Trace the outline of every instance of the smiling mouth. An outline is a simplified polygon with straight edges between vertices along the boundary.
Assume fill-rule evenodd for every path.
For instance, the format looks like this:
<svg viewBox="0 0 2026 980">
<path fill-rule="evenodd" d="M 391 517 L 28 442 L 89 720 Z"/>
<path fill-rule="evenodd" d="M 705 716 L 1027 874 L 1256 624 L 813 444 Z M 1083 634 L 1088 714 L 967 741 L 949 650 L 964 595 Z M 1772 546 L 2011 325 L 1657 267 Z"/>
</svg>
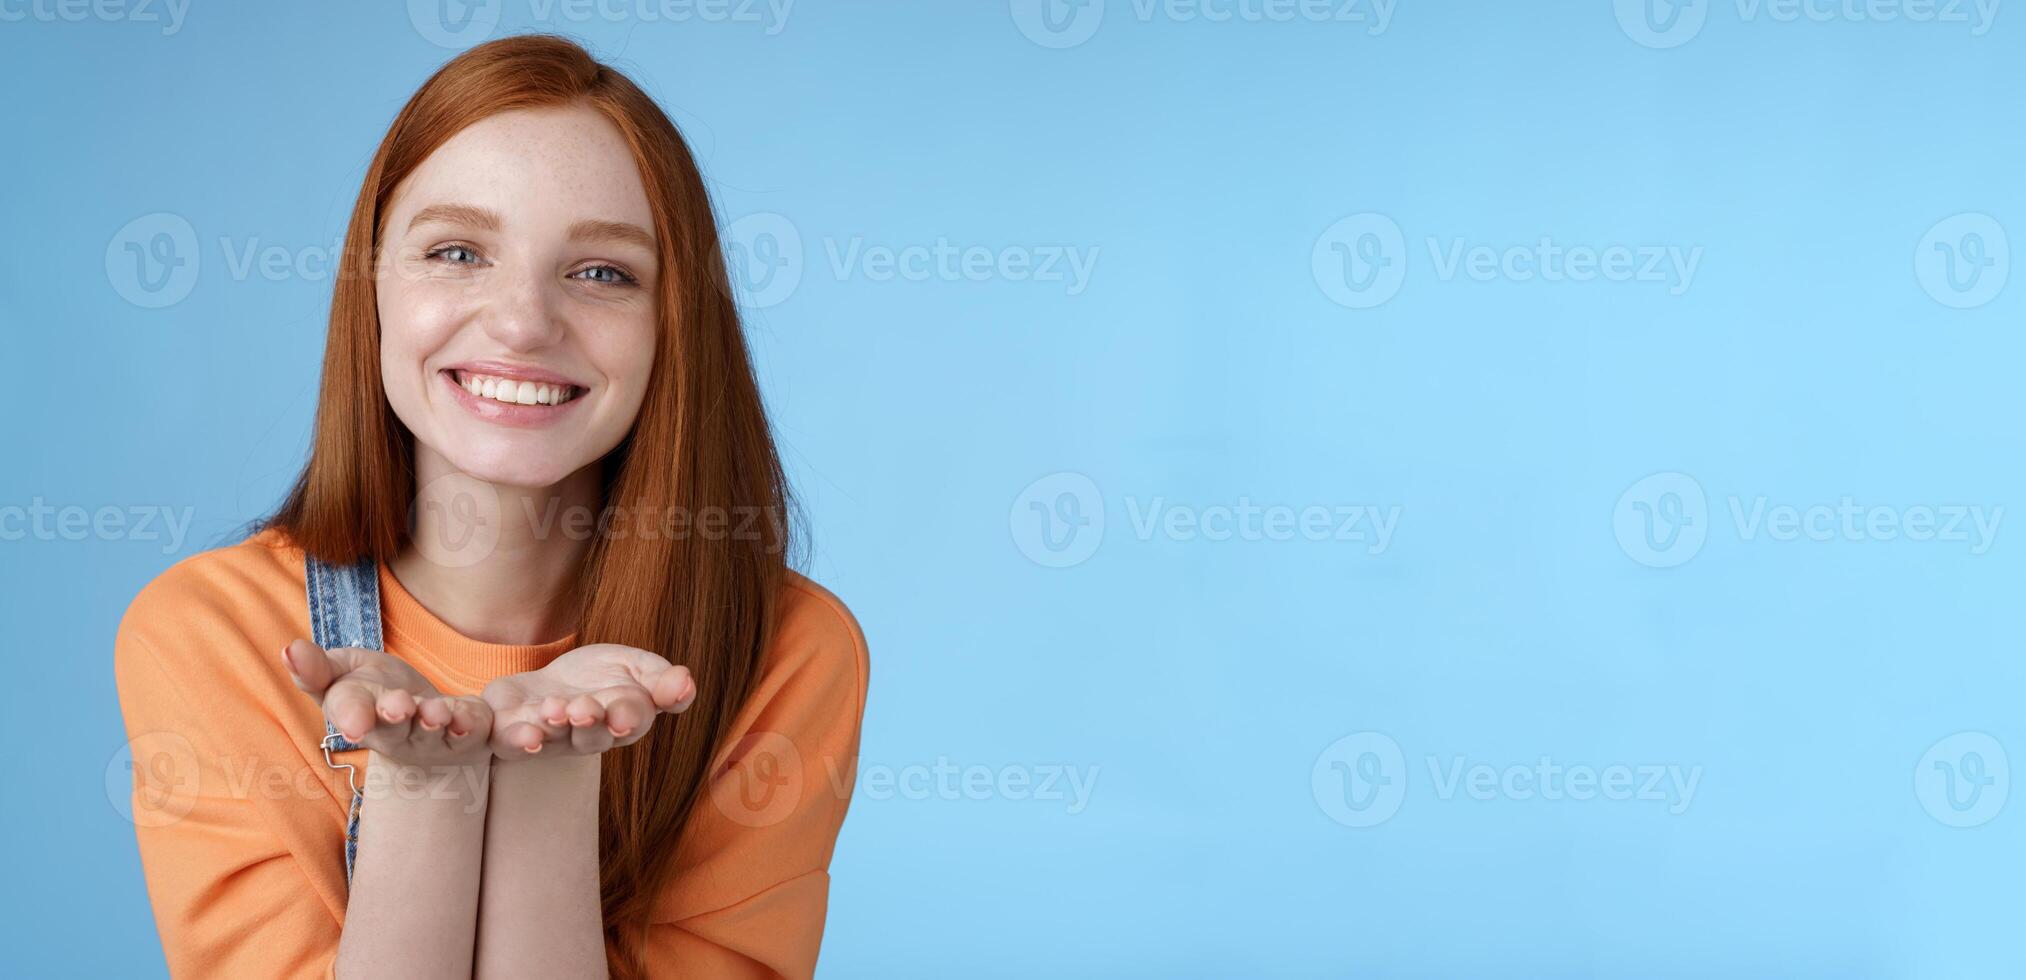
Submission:
<svg viewBox="0 0 2026 980">
<path fill-rule="evenodd" d="M 475 397 L 492 400 L 504 404 L 526 406 L 560 406 L 573 400 L 583 393 L 584 389 L 573 385 L 544 382 L 453 369 L 445 372 L 453 382 Z"/>
</svg>

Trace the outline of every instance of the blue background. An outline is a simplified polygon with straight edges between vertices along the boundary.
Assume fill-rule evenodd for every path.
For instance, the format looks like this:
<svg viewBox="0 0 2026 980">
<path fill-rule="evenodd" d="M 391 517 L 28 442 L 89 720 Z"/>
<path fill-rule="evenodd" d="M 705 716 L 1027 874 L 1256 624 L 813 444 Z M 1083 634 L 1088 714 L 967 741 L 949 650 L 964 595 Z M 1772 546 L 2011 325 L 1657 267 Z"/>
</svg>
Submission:
<svg viewBox="0 0 2026 980">
<path fill-rule="evenodd" d="M 2021 976 L 2026 956 L 2015 938 L 2026 804 L 2002 805 L 2021 724 L 2020 534 L 1926 542 L 1868 532 L 1782 540 L 1730 510 L 1854 502 L 1909 521 L 1921 506 L 2007 507 L 2021 498 L 2021 284 L 2004 289 L 2003 232 L 2026 228 L 2019 101 L 2026 23 L 1877 23 L 1821 1 L 1819 20 L 1706 1 L 1663 36 L 1622 24 L 1612 3 L 1401 3 L 1387 23 L 1197 19 L 1113 0 L 1051 35 L 1029 3 L 798 3 L 779 26 L 612 2 L 584 17 L 539 0 L 502 0 L 454 38 L 430 6 L 195 3 L 179 25 L 3 4 L 0 311 L 12 418 L 0 428 L 0 507 L 107 507 L 191 514 L 187 540 L 29 532 L 0 542 L 0 600 L 15 684 L 4 716 L 4 973 L 146 976 L 163 969 L 124 806 L 110 640 L 128 599 L 178 556 L 218 545 L 275 503 L 306 449 L 336 243 L 368 157 L 400 104 L 456 47 L 523 29 L 570 33 L 644 82 L 693 141 L 727 222 L 760 213 L 740 243 L 757 361 L 815 543 L 808 571 L 851 603 L 872 643 L 874 672 L 858 794 L 839 843 L 821 973 L 830 976 Z M 1449 248 L 1529 246 L 1701 249 L 1689 284 L 1445 275 Z M 1442 791 L 1452 765 L 1529 766 L 1700 766 L 1688 804 Z M 1206 515 L 1236 505 L 1400 508 L 1389 543 L 1138 530 L 1149 507 Z M 933 273 L 918 281 L 835 260 L 853 245 L 1095 251 L 1088 283 Z M 1375 212 L 1402 232 L 1342 244 L 1403 274 L 1387 296 L 1329 283 L 1338 221 Z M 925 783 L 935 766 L 1094 778 L 1087 799 Z M 189 280 L 150 292 L 125 246 L 152 247 L 160 214 L 188 223 Z M 1941 247 L 1983 249 L 1982 279 L 1952 281 L 1929 230 L 1958 213 Z M 234 271 L 248 247 L 307 263 L 275 275 Z M 1935 779 L 1985 775 L 1966 812 Z"/>
</svg>

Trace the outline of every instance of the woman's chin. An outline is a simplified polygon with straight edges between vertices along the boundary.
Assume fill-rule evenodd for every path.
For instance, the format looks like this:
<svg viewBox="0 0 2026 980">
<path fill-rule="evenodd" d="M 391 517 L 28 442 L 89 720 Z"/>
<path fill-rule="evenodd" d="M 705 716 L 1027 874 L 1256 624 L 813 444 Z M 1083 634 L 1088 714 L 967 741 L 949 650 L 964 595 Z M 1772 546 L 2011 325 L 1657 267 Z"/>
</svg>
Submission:
<svg viewBox="0 0 2026 980">
<path fill-rule="evenodd" d="M 579 468 L 558 461 L 546 459 L 515 458 L 515 454 L 500 456 L 485 454 L 462 458 L 456 454 L 444 454 L 447 461 L 458 471 L 474 479 L 505 489 L 540 489 L 553 487 L 561 483 Z"/>
</svg>

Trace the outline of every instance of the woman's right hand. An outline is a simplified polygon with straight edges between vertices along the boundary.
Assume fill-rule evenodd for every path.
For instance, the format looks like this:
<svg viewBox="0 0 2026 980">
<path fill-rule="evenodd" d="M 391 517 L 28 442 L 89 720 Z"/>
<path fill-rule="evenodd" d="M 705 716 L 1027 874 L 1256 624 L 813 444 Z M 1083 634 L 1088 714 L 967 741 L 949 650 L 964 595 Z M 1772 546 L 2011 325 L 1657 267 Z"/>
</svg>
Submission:
<svg viewBox="0 0 2026 980">
<path fill-rule="evenodd" d="M 483 699 L 474 696 L 454 697 L 440 694 L 433 685 L 401 659 L 381 651 L 352 648 L 324 650 L 308 640 L 297 639 L 282 650 L 283 661 L 297 687 L 321 706 L 325 719 L 349 740 L 396 762 L 417 766 L 470 763 L 487 757 L 493 723 L 492 710 Z"/>
</svg>

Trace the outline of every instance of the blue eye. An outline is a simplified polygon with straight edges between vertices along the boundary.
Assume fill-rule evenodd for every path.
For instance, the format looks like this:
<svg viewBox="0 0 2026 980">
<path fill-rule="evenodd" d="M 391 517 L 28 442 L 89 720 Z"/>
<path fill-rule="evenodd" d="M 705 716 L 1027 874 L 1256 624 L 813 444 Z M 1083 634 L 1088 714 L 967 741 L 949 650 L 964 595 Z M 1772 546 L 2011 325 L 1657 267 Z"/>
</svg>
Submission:
<svg viewBox="0 0 2026 980">
<path fill-rule="evenodd" d="M 572 277 L 609 285 L 632 285 L 638 280 L 622 270 L 610 265 L 599 265 L 581 270 Z"/>
<path fill-rule="evenodd" d="M 432 259 L 444 259 L 456 264 L 471 264 L 478 261 L 478 254 L 468 246 L 456 244 L 450 244 L 435 248 L 426 253 L 426 257 Z"/>
</svg>

